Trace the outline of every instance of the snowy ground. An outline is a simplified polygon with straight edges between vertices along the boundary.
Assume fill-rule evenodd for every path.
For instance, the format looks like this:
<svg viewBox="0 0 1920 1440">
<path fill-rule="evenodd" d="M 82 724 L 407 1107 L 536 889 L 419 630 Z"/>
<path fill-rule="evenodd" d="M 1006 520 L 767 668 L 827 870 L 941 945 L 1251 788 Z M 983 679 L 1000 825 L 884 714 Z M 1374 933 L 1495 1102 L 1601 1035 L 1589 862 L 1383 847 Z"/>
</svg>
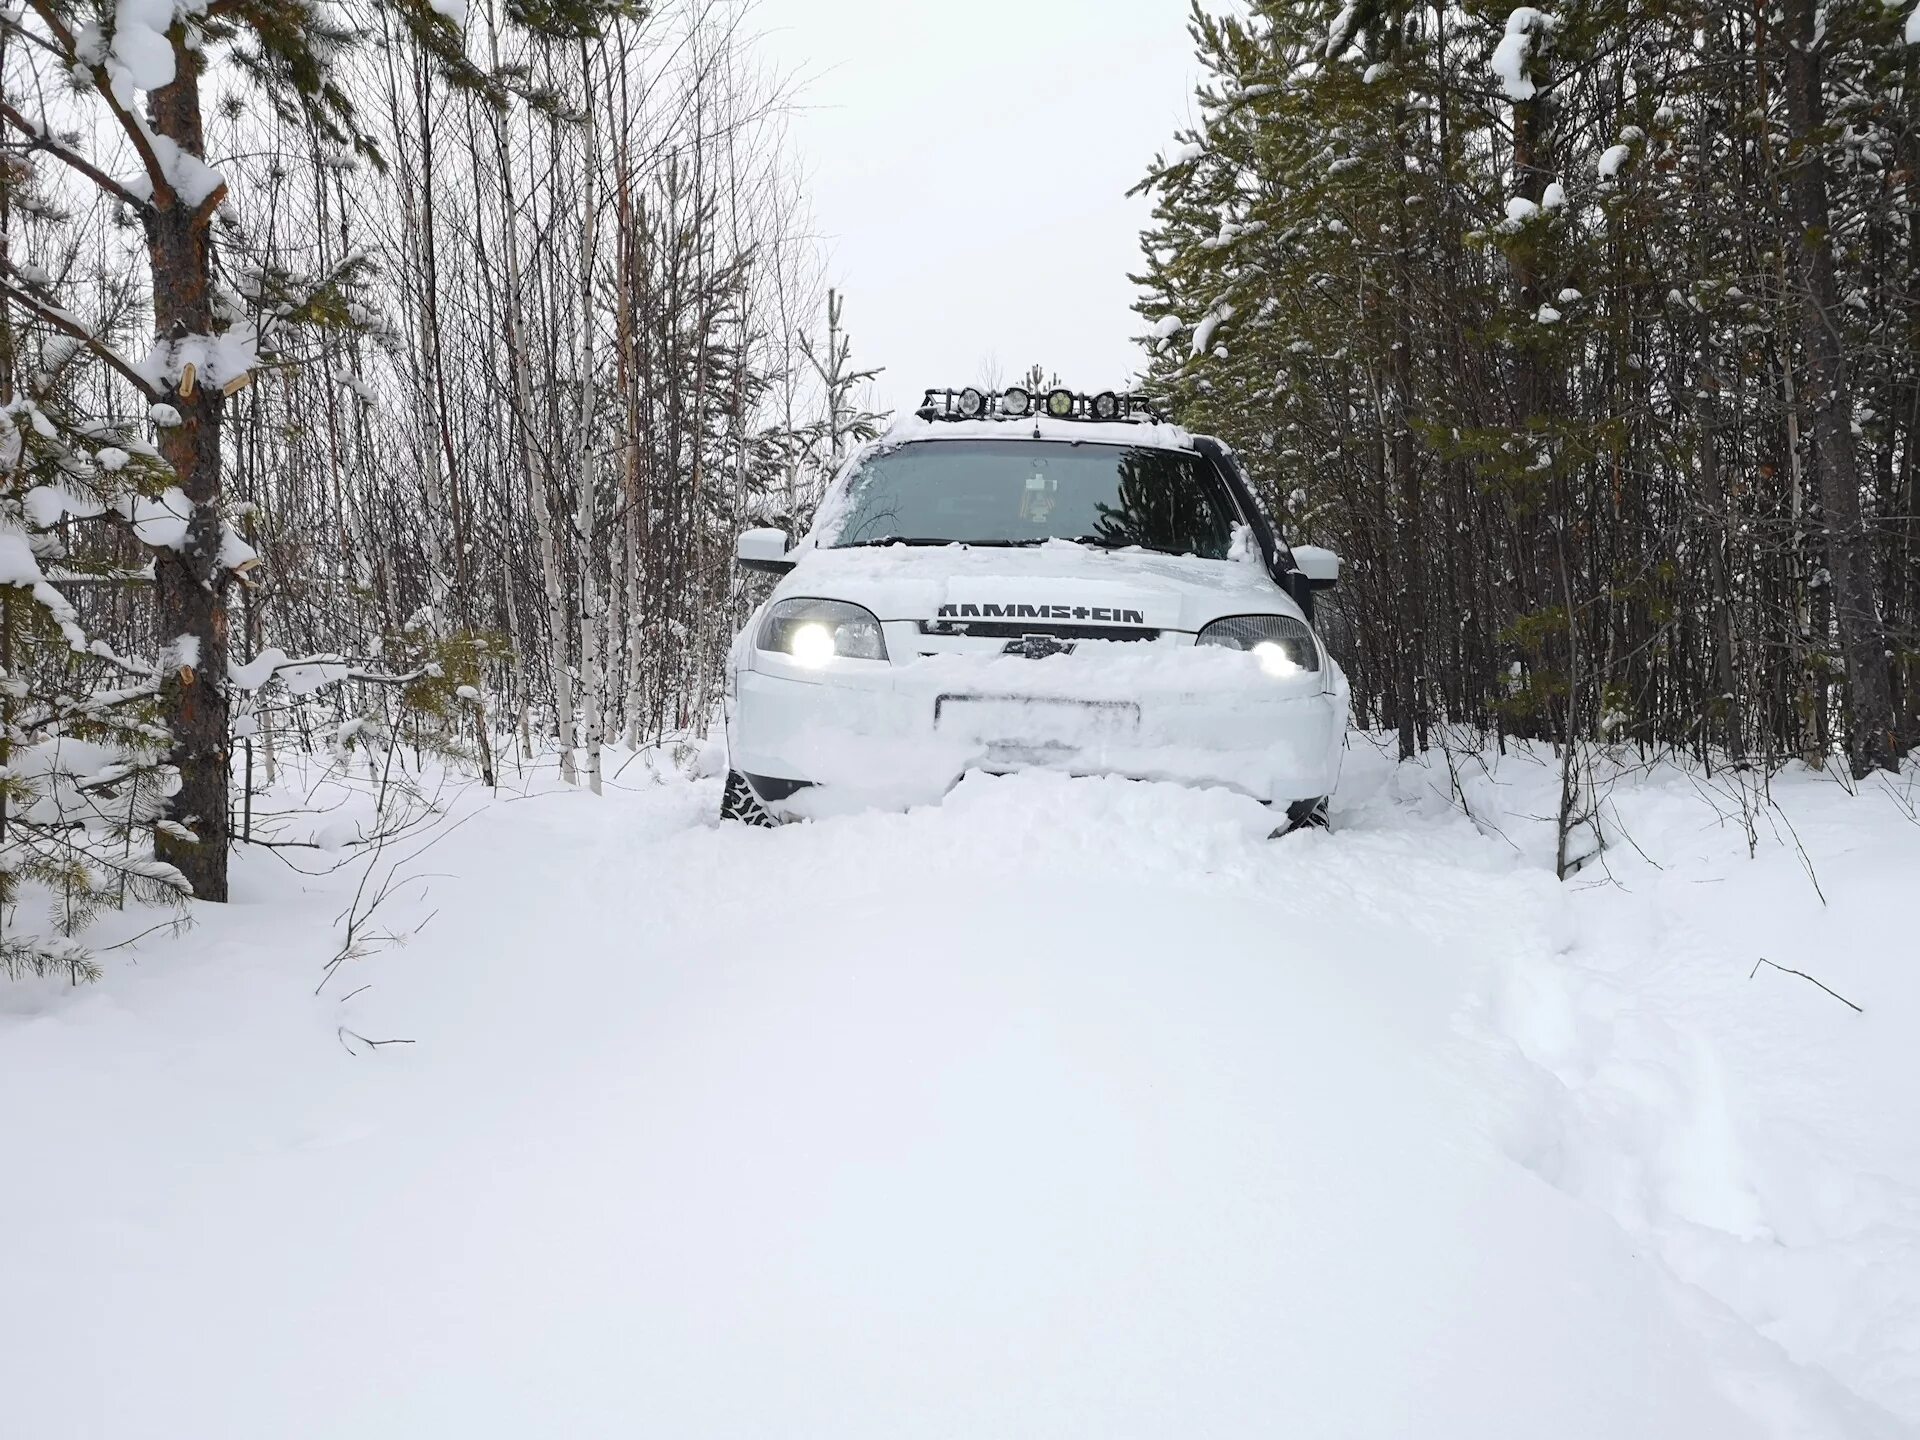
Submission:
<svg viewBox="0 0 1920 1440">
<path fill-rule="evenodd" d="M 1268 814 L 1228 795 L 1040 776 L 968 780 L 941 807 L 762 832 L 713 824 L 717 782 L 622 778 L 631 790 L 454 803 L 470 819 L 402 872 L 433 872 L 380 907 L 379 927 L 420 933 L 348 964 L 314 996 L 358 871 L 305 880 L 274 856 L 247 856 L 232 904 L 187 936 L 114 953 L 94 989 L 0 988 L 0 1426 L 12 1437 L 838 1436 L 1840 1437 L 1920 1435 L 1920 948 L 1914 939 L 1920 789 L 1783 777 L 1750 858 L 1736 790 L 1667 771 L 1614 789 L 1609 866 L 1560 887 L 1546 868 L 1554 774 L 1531 756 L 1461 766 L 1462 813 L 1444 765 L 1391 768 L 1361 744 L 1336 807 L 1337 832 L 1267 842 Z M 1819 977 L 1864 1014 L 1798 977 L 1754 965 L 1760 956 Z"/>
</svg>

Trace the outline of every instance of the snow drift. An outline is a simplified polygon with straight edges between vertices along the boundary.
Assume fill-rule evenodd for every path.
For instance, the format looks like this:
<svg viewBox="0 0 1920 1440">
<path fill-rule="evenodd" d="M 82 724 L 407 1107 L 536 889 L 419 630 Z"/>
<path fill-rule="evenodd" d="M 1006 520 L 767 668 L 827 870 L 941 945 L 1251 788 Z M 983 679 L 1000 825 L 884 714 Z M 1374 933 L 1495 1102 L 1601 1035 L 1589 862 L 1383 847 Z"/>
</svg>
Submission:
<svg viewBox="0 0 1920 1440">
<path fill-rule="evenodd" d="M 1620 782 L 1605 810 L 1606 863 L 1563 888 L 1544 867 L 1554 770 L 1535 755 L 1390 768 L 1360 742 L 1328 834 L 1268 843 L 1269 813 L 1228 793 L 1037 774 L 965 781 L 942 806 L 763 831 L 713 825 L 716 784 L 625 773 L 604 804 L 573 793 L 482 806 L 415 868 L 446 875 L 397 894 L 381 923 L 413 939 L 351 964 L 315 996 L 351 872 L 313 882 L 249 856 L 235 898 L 184 940 L 128 952 L 93 991 L 2 990 L 0 1387 L 9 1435 L 78 1437 L 972 1435 L 1897 1437 L 1920 1423 L 1920 1070 L 1910 1042 L 1920 1005 L 1898 880 L 1920 861 L 1911 789 L 1850 796 L 1822 776 L 1781 783 L 1778 810 L 1679 772 Z M 1790 974 L 1748 975 L 1758 954 L 1819 976 L 1862 1014 Z"/>
</svg>

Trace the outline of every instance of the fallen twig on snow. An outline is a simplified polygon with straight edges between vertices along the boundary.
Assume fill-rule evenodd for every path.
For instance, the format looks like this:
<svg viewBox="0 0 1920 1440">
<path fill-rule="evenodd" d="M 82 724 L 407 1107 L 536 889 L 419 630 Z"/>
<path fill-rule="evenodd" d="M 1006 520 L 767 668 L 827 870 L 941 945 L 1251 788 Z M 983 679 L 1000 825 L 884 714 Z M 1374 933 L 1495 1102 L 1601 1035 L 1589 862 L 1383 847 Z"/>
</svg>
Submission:
<svg viewBox="0 0 1920 1440">
<path fill-rule="evenodd" d="M 352 1048 L 348 1036 L 375 1050 L 386 1045 L 411 1045 L 417 1042 L 409 1038 L 396 1038 L 375 1040 L 360 1034 L 343 1025 L 337 1028 L 337 1038 L 350 1055 L 358 1056 L 359 1052 Z"/>
<path fill-rule="evenodd" d="M 1852 1009 L 1858 1013 L 1864 1013 L 1863 1008 L 1832 989 L 1814 977 L 1802 971 L 1779 965 L 1761 956 L 1749 976 L 1750 980 L 1756 976 L 1760 967 L 1764 965 L 1807 980 Z"/>
</svg>

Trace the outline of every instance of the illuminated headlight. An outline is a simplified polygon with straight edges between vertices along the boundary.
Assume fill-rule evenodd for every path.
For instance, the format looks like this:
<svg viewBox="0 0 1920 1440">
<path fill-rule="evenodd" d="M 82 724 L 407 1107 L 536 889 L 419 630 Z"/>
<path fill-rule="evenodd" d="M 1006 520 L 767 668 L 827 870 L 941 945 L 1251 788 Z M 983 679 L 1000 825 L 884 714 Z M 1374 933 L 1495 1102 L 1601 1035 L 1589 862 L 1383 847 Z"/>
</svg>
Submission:
<svg viewBox="0 0 1920 1440">
<path fill-rule="evenodd" d="M 787 636 L 787 651 L 795 661 L 811 669 L 823 665 L 835 655 L 837 648 L 835 632 L 819 621 L 806 621 L 794 627 Z"/>
<path fill-rule="evenodd" d="M 1257 642 L 1250 650 L 1266 672 L 1278 678 L 1283 678 L 1300 672 L 1301 668 L 1282 645 L 1270 640 Z"/>
<path fill-rule="evenodd" d="M 1072 391 L 1063 388 L 1050 391 L 1045 398 L 1046 413 L 1053 418 L 1064 419 L 1069 418 L 1073 415 L 1075 399 Z"/>
<path fill-rule="evenodd" d="M 1225 618 L 1208 625 L 1195 640 L 1197 645 L 1216 645 L 1250 652 L 1268 675 L 1282 678 L 1304 672 L 1317 672 L 1320 667 L 1319 649 L 1310 629 L 1303 621 L 1287 616 L 1249 615 Z"/>
<path fill-rule="evenodd" d="M 868 609 L 844 602 L 823 599 L 795 598 L 775 604 L 762 623 L 755 641 L 758 649 L 785 655 L 800 666 L 817 669 L 836 657 L 883 661 L 889 658 L 880 624 Z"/>
</svg>

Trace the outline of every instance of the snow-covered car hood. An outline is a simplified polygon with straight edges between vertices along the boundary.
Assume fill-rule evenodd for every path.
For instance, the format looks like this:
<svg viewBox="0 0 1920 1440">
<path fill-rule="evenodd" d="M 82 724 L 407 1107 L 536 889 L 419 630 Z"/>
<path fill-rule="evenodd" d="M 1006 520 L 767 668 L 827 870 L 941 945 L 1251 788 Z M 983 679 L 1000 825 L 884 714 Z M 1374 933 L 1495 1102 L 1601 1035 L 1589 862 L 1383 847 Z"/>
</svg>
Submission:
<svg viewBox="0 0 1920 1440">
<path fill-rule="evenodd" d="M 1116 623 L 1193 633 L 1222 616 L 1256 613 L 1302 616 L 1296 602 L 1274 583 L 1256 558 L 1213 560 L 1133 549 L 1109 550 L 1052 540 L 1036 547 L 908 546 L 797 550 L 795 568 L 779 582 L 770 600 L 809 597 L 844 600 L 868 608 L 881 622 L 1003 615 L 1079 624 Z"/>
</svg>

